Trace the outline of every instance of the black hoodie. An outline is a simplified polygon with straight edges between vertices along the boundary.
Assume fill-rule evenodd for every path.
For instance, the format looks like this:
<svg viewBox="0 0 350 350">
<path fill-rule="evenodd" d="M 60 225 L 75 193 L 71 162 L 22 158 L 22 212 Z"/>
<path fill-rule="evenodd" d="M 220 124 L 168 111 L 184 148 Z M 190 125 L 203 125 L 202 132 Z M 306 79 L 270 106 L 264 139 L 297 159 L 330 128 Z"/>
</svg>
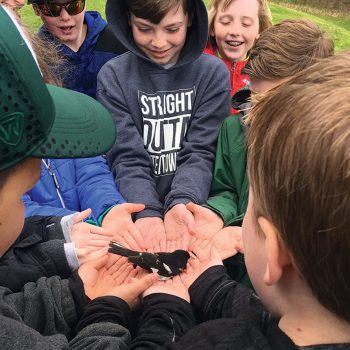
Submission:
<svg viewBox="0 0 350 350">
<path fill-rule="evenodd" d="M 189 202 L 204 203 L 207 198 L 211 182 L 216 142 L 220 125 L 230 111 L 230 89 L 229 76 L 226 66 L 220 59 L 203 53 L 207 40 L 208 24 L 206 8 L 201 0 L 194 0 L 194 13 L 191 27 L 188 29 L 186 41 L 176 64 L 168 69 L 146 57 L 134 42 L 126 8 L 123 0 L 108 0 L 106 9 L 107 19 L 111 29 L 125 47 L 130 51 L 108 62 L 99 73 L 97 94 L 98 98 L 114 116 L 117 130 L 117 141 L 108 154 L 108 159 L 120 190 L 126 201 L 146 204 L 146 209 L 137 214 L 136 218 L 152 216 L 162 217 L 167 210 L 176 204 Z"/>
</svg>

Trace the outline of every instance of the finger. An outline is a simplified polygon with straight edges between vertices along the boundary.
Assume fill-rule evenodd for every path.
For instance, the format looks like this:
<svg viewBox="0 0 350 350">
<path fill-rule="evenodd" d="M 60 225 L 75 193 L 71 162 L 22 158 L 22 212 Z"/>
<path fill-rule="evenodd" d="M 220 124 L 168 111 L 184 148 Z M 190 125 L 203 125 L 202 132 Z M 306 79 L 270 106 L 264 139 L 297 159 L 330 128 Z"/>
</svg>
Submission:
<svg viewBox="0 0 350 350">
<path fill-rule="evenodd" d="M 196 209 L 197 205 L 195 203 L 191 202 L 190 202 L 186 204 L 186 208 L 190 211 L 195 215 L 197 210 L 196 211 L 197 207 Z"/>
<path fill-rule="evenodd" d="M 128 280 L 130 273 L 134 270 L 132 266 L 131 265 L 127 265 L 125 269 L 122 271 L 117 271 L 114 273 L 112 275 L 116 282 L 117 283 L 121 284 L 126 282 Z"/>
<path fill-rule="evenodd" d="M 151 273 L 153 274 L 148 274 L 139 280 L 129 285 L 133 287 L 132 288 L 130 291 L 130 295 L 131 293 L 136 296 L 141 294 L 142 293 L 147 289 L 150 287 L 159 280 L 159 275 L 155 273 Z"/>
<path fill-rule="evenodd" d="M 160 251 L 162 251 L 162 252 L 166 251 L 166 249 L 167 239 L 165 234 L 163 234 L 159 244 L 160 246 Z"/>
<path fill-rule="evenodd" d="M 187 232 L 186 234 L 184 234 L 181 238 L 180 243 L 180 247 L 178 249 L 188 250 L 189 249 L 189 245 L 191 237 Z"/>
<path fill-rule="evenodd" d="M 130 272 L 128 276 L 126 281 L 127 283 L 131 283 L 136 281 L 138 280 L 137 275 L 138 275 L 138 271 L 137 270 L 133 268 Z"/>
<path fill-rule="evenodd" d="M 74 218 L 74 223 L 76 223 L 80 222 L 84 220 L 88 217 L 89 217 L 92 211 L 90 208 L 87 209 L 81 212 L 78 212 Z"/>
<path fill-rule="evenodd" d="M 176 249 L 176 245 L 177 241 L 175 240 L 171 241 L 170 240 L 169 247 L 169 252 L 174 252 Z"/>
<path fill-rule="evenodd" d="M 145 247 L 145 243 L 143 237 L 141 233 L 138 229 L 135 224 L 132 224 L 129 229 L 130 235 L 136 243 L 137 245 L 137 250 L 144 250 Z"/>
<path fill-rule="evenodd" d="M 128 258 L 122 257 L 116 261 L 112 266 L 111 264 L 110 270 L 111 268 L 113 272 L 118 270 L 129 265 L 131 266 L 128 260 Z"/>
<path fill-rule="evenodd" d="M 94 247 L 105 247 L 109 246 L 109 242 L 111 241 L 108 240 L 90 240 L 88 241 L 86 246 L 89 247 L 93 248 Z"/>
<path fill-rule="evenodd" d="M 128 271 L 128 273 L 130 272 L 129 268 L 132 267 L 131 265 L 125 262 L 122 265 L 118 262 L 109 269 L 110 274 L 111 274 L 116 281 L 117 282 L 121 283 L 124 279 L 126 277 L 123 277 L 125 272 Z"/>
<path fill-rule="evenodd" d="M 137 212 L 138 212 L 142 211 L 145 207 L 145 205 L 144 204 L 134 203 L 124 203 L 122 204 L 121 204 L 127 211 L 130 214 Z"/>
<path fill-rule="evenodd" d="M 138 245 L 138 244 L 134 238 L 128 233 L 124 235 L 123 234 L 123 239 L 125 243 L 123 245 L 133 250 L 140 251 L 144 250 Z"/>
<path fill-rule="evenodd" d="M 106 264 L 108 260 L 108 255 L 106 254 L 89 262 L 88 264 L 98 270 L 106 265 Z"/>
<path fill-rule="evenodd" d="M 103 227 L 99 227 L 94 225 L 89 224 L 90 228 L 90 233 L 95 235 L 96 236 L 108 237 L 109 239 L 114 236 L 112 232 L 108 230 Z"/>
<path fill-rule="evenodd" d="M 118 255 L 110 253 L 108 255 L 108 261 L 106 265 L 107 270 L 108 269 L 113 265 L 120 259 L 122 259 L 122 257 Z"/>
</svg>

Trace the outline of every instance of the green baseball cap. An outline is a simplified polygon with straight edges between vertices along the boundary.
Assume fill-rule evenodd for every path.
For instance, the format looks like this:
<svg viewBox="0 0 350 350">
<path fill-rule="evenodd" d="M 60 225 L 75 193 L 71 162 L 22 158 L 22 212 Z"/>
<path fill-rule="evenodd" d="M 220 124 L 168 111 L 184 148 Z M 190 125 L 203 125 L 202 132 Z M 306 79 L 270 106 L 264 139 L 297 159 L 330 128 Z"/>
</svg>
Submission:
<svg viewBox="0 0 350 350">
<path fill-rule="evenodd" d="M 0 160 L 0 172 L 11 167 L 28 157 L 47 158 L 71 158 L 95 156 L 107 152 L 114 142 L 116 134 L 114 122 L 108 111 L 97 101 L 86 95 L 62 88 L 45 84 L 43 79 L 34 53 L 28 40 L 20 27 L 9 11 L 0 5 Z"/>
</svg>

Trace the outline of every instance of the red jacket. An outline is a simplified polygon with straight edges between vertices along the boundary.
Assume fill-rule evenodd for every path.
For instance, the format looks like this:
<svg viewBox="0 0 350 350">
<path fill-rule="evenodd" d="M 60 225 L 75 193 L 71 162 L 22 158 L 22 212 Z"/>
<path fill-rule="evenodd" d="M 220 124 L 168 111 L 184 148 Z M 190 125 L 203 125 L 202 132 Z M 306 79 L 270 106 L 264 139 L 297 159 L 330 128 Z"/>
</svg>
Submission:
<svg viewBox="0 0 350 350">
<path fill-rule="evenodd" d="M 247 60 L 233 63 L 227 60 L 221 58 L 226 65 L 230 73 L 231 93 L 231 97 L 239 90 L 244 87 L 249 83 L 250 79 L 248 75 L 242 75 L 241 72 L 243 68 L 247 62 Z M 209 41 L 204 51 L 204 53 L 210 54 L 214 56 L 219 57 L 217 53 L 217 50 L 213 48 L 210 42 Z M 235 114 L 239 112 L 237 111 L 231 107 L 231 114 Z"/>
</svg>

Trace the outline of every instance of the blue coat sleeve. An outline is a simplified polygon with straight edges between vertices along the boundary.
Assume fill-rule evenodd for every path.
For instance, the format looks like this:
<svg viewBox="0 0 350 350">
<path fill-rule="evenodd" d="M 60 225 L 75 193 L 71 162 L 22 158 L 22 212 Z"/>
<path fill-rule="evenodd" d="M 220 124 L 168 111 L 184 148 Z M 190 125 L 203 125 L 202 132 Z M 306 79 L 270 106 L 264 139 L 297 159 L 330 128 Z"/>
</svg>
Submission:
<svg viewBox="0 0 350 350">
<path fill-rule="evenodd" d="M 43 216 L 64 216 L 72 214 L 76 212 L 65 208 L 45 205 L 42 205 L 37 202 L 32 200 L 29 193 L 27 193 L 22 196 L 22 200 L 24 204 L 25 208 L 25 217 L 29 217 L 38 215 Z"/>
<path fill-rule="evenodd" d="M 94 217 L 99 218 L 109 207 L 126 202 L 119 191 L 106 161 L 101 155 L 97 157 L 75 159 L 76 181 L 76 187 L 80 203 L 81 211 L 91 207 Z"/>
</svg>

